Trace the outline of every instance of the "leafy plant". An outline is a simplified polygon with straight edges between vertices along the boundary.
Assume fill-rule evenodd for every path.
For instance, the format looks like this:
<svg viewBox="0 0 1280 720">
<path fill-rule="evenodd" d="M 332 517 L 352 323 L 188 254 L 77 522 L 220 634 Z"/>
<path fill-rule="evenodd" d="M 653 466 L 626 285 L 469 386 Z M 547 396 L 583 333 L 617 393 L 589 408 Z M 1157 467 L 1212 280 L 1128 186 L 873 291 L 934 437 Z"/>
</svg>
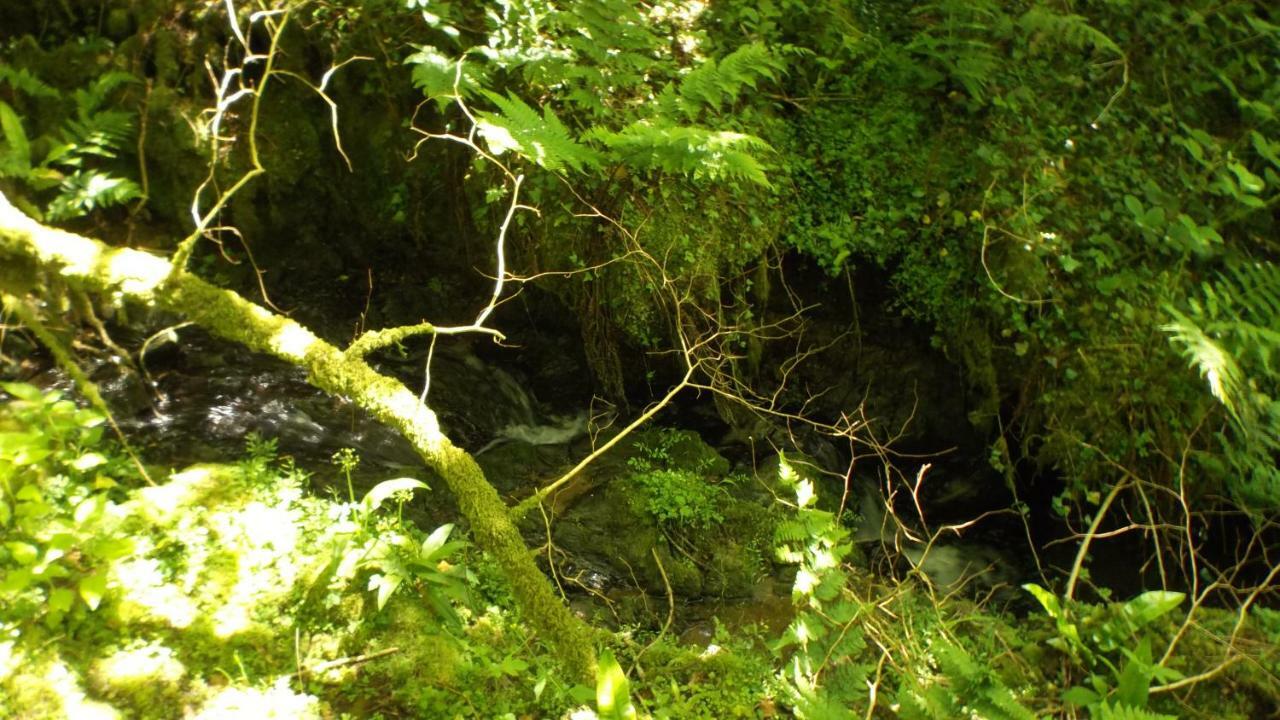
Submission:
<svg viewBox="0 0 1280 720">
<path fill-rule="evenodd" d="M 857 620 L 869 609 L 844 590 L 851 580 L 843 564 L 852 549 L 848 531 L 839 524 L 833 514 L 816 508 L 816 490 L 813 481 L 798 474 L 783 456 L 779 466 L 779 481 L 795 494 L 795 517 L 779 523 L 776 532 L 779 560 L 799 565 L 792 594 L 799 611 L 774 649 L 792 651 L 779 679 L 799 718 L 853 718 L 853 703 L 866 692 L 865 680 L 871 669 L 860 657 L 867 644 Z"/>
<path fill-rule="evenodd" d="M 47 393 L 25 383 L 2 383 L 0 387 L 12 397 L 0 407 L 0 525 L 5 539 L 0 551 L 2 613 L 6 621 L 20 623 L 40 619 L 50 628 L 97 609 L 109 592 L 108 579 L 113 563 L 132 553 L 134 546 L 113 496 L 121 482 L 135 479 L 127 464 L 115 456 L 102 438 L 103 416 L 91 410 L 82 409 L 56 391 Z"/>
<path fill-rule="evenodd" d="M 1153 680 L 1168 682 L 1183 677 L 1178 671 L 1153 661 L 1151 648 L 1153 623 L 1177 608 L 1186 597 L 1181 593 L 1165 591 L 1146 591 L 1125 602 L 1107 606 L 1091 605 L 1068 601 L 1037 585 L 1029 584 L 1023 587 L 1034 596 L 1056 625 L 1057 635 L 1047 643 L 1073 658 L 1088 671 L 1087 686 L 1074 686 L 1063 693 L 1064 701 L 1089 708 L 1095 718 L 1125 717 L 1121 712 L 1146 710 L 1149 686 Z"/>
<path fill-rule="evenodd" d="M 718 506 L 723 490 L 709 482 L 705 476 L 703 467 L 673 467 L 672 449 L 681 441 L 679 431 L 665 430 L 650 435 L 652 444 L 637 443 L 638 455 L 627 461 L 631 471 L 630 481 L 638 485 L 643 493 L 647 510 L 660 522 L 675 527 L 689 527 L 706 529 L 717 525 L 725 519 Z"/>
<path fill-rule="evenodd" d="M 908 677 L 908 689 L 898 695 L 902 700 L 900 715 L 904 720 L 945 720 L 958 717 L 978 717 L 991 720 L 1035 720 L 1036 715 L 1022 705 L 997 674 L 986 664 L 972 657 L 962 648 L 942 638 L 931 647 L 938 672 L 946 681 L 921 683 L 918 677 Z"/>
<path fill-rule="evenodd" d="M 131 180 L 114 174 L 104 163 L 118 157 L 133 133 L 136 113 L 110 108 L 108 103 L 115 90 L 126 84 L 139 82 L 133 75 L 119 71 L 105 73 L 71 94 L 73 112 L 60 129 L 32 138 L 24 127 L 22 119 L 10 104 L 0 100 L 0 129 L 3 133 L 4 145 L 0 146 L 0 180 L 11 178 L 23 184 L 31 197 L 17 199 L 27 211 L 42 219 L 61 221 L 83 216 L 99 208 L 122 204 L 142 196 L 142 189 Z M 5 80 L 15 89 L 37 97 L 62 97 L 54 89 L 35 78 L 27 71 L 0 66 L 0 80 Z M 34 201 L 42 196 L 49 198 L 42 211 Z"/>
<path fill-rule="evenodd" d="M 427 484 L 412 478 L 402 477 L 379 482 L 358 501 L 344 504 L 330 535 L 331 559 L 312 584 L 310 594 L 339 588 L 358 577 L 367 577 L 366 588 L 375 593 L 377 607 L 381 610 L 396 591 L 405 586 L 414 586 L 445 623 L 457 623 L 452 601 L 465 602 L 468 575 L 464 567 L 449 563 L 467 543 L 449 540 L 455 527 L 451 524 L 441 525 L 425 536 L 411 523 L 404 522 L 403 509 L 415 490 L 429 490 Z M 334 461 L 345 475 L 349 493 L 355 498 L 350 473 L 359 463 L 359 455 L 347 447 L 334 455 Z M 396 514 L 392 517 L 378 514 L 378 510 L 389 500 L 396 503 Z"/>
<path fill-rule="evenodd" d="M 600 654 L 597 673 L 596 702 L 598 710 L 598 717 L 602 720 L 632 720 L 637 717 L 637 711 L 630 697 L 630 684 L 612 652 L 606 649 Z"/>
</svg>

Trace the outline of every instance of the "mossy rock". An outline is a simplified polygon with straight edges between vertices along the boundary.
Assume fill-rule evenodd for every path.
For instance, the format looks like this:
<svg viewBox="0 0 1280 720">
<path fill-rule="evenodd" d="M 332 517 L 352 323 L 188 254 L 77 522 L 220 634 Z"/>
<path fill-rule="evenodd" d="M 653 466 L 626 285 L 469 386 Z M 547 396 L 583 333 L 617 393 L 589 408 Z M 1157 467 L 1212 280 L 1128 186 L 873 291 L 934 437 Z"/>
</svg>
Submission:
<svg viewBox="0 0 1280 720">
<path fill-rule="evenodd" d="M 113 705 L 128 708 L 130 717 L 145 718 L 171 718 L 175 707 L 180 707 L 185 699 L 187 669 L 172 649 L 156 642 L 122 650 L 94 661 L 89 668 L 89 683 L 96 695 L 110 700 Z"/>
<path fill-rule="evenodd" d="M 773 521 L 767 505 L 738 498 L 735 486 L 722 485 L 727 491 L 715 493 L 719 523 L 695 527 L 660 522 L 651 511 L 646 491 L 624 464 L 618 463 L 613 477 L 566 512 L 553 527 L 556 545 L 571 554 L 591 559 L 594 564 L 610 567 L 621 583 L 634 580 L 645 592 L 663 597 L 669 590 L 682 597 L 743 597 L 751 595 L 758 578 L 768 571 L 768 549 L 772 541 Z M 622 454 L 657 463 L 653 448 L 659 448 L 663 468 L 678 469 L 702 468 L 697 474 L 709 483 L 716 483 L 730 464 L 694 432 L 664 429 L 639 435 Z"/>
</svg>

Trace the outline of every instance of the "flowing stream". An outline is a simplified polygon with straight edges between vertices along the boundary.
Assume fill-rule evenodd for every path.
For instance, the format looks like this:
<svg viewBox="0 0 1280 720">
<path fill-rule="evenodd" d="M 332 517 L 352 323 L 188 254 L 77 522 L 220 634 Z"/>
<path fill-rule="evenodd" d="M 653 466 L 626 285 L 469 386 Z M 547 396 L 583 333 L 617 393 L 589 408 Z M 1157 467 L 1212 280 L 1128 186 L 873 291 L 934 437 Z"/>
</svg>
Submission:
<svg viewBox="0 0 1280 720">
<path fill-rule="evenodd" d="M 433 489 L 427 502 L 415 502 L 408 515 L 426 524 L 457 520 L 452 503 L 404 439 L 343 398 L 332 397 L 308 385 L 303 370 L 212 338 L 197 328 L 186 328 L 172 341 L 148 352 L 144 376 L 103 359 L 90 364 L 90 374 L 113 408 L 118 423 L 149 462 L 177 469 L 196 462 L 223 462 L 242 456 L 249 433 L 276 440 L 279 452 L 313 475 L 315 491 L 344 493 L 331 457 L 342 448 L 353 448 L 362 460 L 352 475 L 359 493 L 383 479 L 407 475 L 426 481 Z M 461 344 L 438 349 L 433 359 L 430 402 L 447 434 L 487 466 L 488 456 L 520 451 L 517 470 L 509 463 L 491 479 L 501 492 L 520 495 L 553 478 L 588 452 L 586 410 L 553 407 L 536 399 L 521 376 L 481 360 Z M 785 572 L 760 578 L 750 597 L 729 600 L 681 598 L 678 628 L 691 642 L 709 639 L 714 616 L 730 626 L 758 623 L 779 631 L 792 616 L 789 583 Z M 597 597 L 609 604 L 636 599 L 634 582 L 571 547 L 558 569 L 589 591 L 572 600 L 582 613 L 609 620 Z M 923 568 L 945 585 L 959 574 L 973 573 L 992 560 L 983 548 L 934 547 Z M 421 388 L 423 367 L 420 359 L 375 361 L 383 371 L 400 377 L 411 388 Z M 871 527 L 883 527 L 874 496 L 862 498 L 863 527 L 857 537 L 864 542 L 883 540 Z M 41 386 L 70 389 L 70 380 L 57 369 L 47 369 L 30 380 Z M 647 607 L 665 608 L 666 599 L 650 596 L 640 598 Z M 529 538 L 535 546 L 545 538 Z"/>
</svg>

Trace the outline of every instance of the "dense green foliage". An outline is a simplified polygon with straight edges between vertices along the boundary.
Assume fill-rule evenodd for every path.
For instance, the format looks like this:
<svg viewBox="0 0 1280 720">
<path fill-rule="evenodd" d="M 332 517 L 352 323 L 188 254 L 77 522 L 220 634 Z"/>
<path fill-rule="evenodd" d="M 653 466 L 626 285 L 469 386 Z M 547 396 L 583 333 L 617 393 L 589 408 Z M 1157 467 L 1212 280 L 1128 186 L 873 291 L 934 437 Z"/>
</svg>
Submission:
<svg viewBox="0 0 1280 720">
<path fill-rule="evenodd" d="M 573 677 L 528 625 L 495 563 L 452 522 L 424 531 L 411 508 L 428 484 L 403 476 L 357 491 L 355 451 L 333 455 L 338 500 L 322 500 L 305 473 L 256 435 L 238 465 L 192 467 L 153 487 L 104 435 L 104 416 L 28 384 L 7 382 L 0 424 L 0 714 L 165 717 L 180 705 L 197 718 L 271 706 L 284 717 L 469 717 L 1134 718 L 1262 716 L 1280 706 L 1274 543 L 1280 502 L 1280 20 L 1270 3 L 1136 0 L 776 0 L 708 3 L 258 0 L 254 3 L 69 3 L 10 14 L 30 37 L 0 40 L 0 192 L 33 218 L 171 249 L 179 238 L 199 274 L 267 296 L 279 289 L 334 336 L 392 321 L 475 315 L 473 285 L 499 255 L 502 279 L 543 289 L 581 341 L 581 383 L 624 415 L 662 395 L 685 370 L 744 459 L 731 464 L 691 430 L 648 429 L 565 493 L 615 535 L 595 542 L 626 566 L 640 599 L 577 582 L 604 621 L 595 689 Z M 1059 568 L 1042 561 L 1011 611 L 930 576 L 928 557 L 969 526 L 930 526 L 918 491 L 929 467 L 881 445 L 886 420 L 851 423 L 867 406 L 824 407 L 823 395 L 859 396 L 861 378 L 805 376 L 804 361 L 899 337 L 863 337 L 862 304 L 924 334 L 955 375 L 929 379 L 960 398 L 966 428 L 913 441 L 931 451 L 979 439 L 978 495 L 1010 497 L 1016 530 L 1079 550 Z M 735 602 L 778 579 L 792 584 L 782 623 L 714 620 L 708 638 L 671 631 L 684 600 Z M 1135 532 L 1131 598 L 1091 578 L 1093 541 Z M 93 305 L 52 278 L 27 277 L 0 292 L 39 293 L 105 338 Z M 555 505 L 526 537 L 566 600 L 575 585 L 558 567 L 556 524 L 574 518 Z M 848 502 L 861 485 L 885 485 L 890 521 L 868 531 Z M 811 437 L 830 453 L 806 476 L 786 460 Z M 4 376 L 29 376 L 25 362 L 0 354 Z M 760 461 L 767 445 L 784 446 L 774 466 Z"/>
</svg>

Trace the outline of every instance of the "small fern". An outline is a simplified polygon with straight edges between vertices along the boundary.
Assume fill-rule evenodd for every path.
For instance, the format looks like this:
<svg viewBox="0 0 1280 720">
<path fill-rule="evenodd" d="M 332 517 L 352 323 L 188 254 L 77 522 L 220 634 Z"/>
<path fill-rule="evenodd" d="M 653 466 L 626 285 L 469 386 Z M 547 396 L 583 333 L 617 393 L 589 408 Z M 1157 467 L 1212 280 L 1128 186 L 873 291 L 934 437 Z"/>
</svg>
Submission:
<svg viewBox="0 0 1280 720">
<path fill-rule="evenodd" d="M 1141 709 L 1121 704 L 1112 705 L 1107 703 L 1103 703 L 1093 708 L 1091 714 L 1092 720 L 1176 720 L 1176 716 L 1160 713 L 1145 709 Z"/>
<path fill-rule="evenodd" d="M 979 717 L 991 720 L 1035 720 L 1035 715 L 1018 701 L 1016 697 L 990 668 L 977 662 L 960 647 L 944 640 L 939 640 L 931 647 L 938 674 L 935 678 L 912 678 L 912 686 L 900 696 L 901 706 L 900 716 L 906 720 L 948 720 L 959 717 Z"/>
<path fill-rule="evenodd" d="M 0 83 L 6 83 L 16 90 L 31 97 L 41 97 L 55 99 L 62 97 L 60 92 L 37 78 L 27 68 L 16 68 L 0 63 Z"/>
<path fill-rule="evenodd" d="M 960 84 L 970 96 L 979 101 L 983 100 L 1001 62 L 994 45 L 985 39 L 1002 13 L 998 5 L 990 0 L 941 0 L 919 6 L 911 14 L 927 26 L 905 47 L 909 52 L 925 59 L 941 68 L 941 74 L 934 70 L 924 72 L 924 84 L 929 87 L 947 76 Z"/>
<path fill-rule="evenodd" d="M 792 651 L 788 670 L 780 679 L 796 716 L 809 719 L 842 720 L 855 717 L 852 705 L 865 697 L 867 680 L 873 666 L 861 661 L 868 644 L 858 621 L 870 608 L 848 592 L 849 577 L 843 563 L 851 551 L 847 530 L 840 525 L 833 514 L 812 507 L 815 499 L 813 481 L 802 477 L 782 458 L 779 481 L 795 491 L 797 509 L 794 517 L 777 524 L 778 558 L 799 564 L 792 599 L 800 609 L 776 646 L 779 651 Z"/>
<path fill-rule="evenodd" d="M 23 120 L 10 105 L 0 101 L 0 128 L 4 142 L 0 147 L 0 178 L 18 179 L 35 197 L 55 187 L 58 191 L 42 212 L 34 197 L 15 197 L 15 201 L 27 212 L 43 219 L 58 221 L 79 217 L 99 208 L 122 204 L 142 196 L 142 189 L 131 180 L 111 174 L 97 165 L 103 160 L 117 158 L 135 132 L 135 113 L 106 107 L 111 95 L 123 85 L 138 82 L 134 76 L 123 72 L 108 72 L 71 94 L 75 113 L 66 120 L 60 131 L 31 138 L 23 125 Z M 0 65 L 0 77 L 15 89 L 36 97 L 64 97 L 60 93 L 25 71 Z M 34 154 L 34 147 L 48 148 L 41 159 Z"/>
</svg>

